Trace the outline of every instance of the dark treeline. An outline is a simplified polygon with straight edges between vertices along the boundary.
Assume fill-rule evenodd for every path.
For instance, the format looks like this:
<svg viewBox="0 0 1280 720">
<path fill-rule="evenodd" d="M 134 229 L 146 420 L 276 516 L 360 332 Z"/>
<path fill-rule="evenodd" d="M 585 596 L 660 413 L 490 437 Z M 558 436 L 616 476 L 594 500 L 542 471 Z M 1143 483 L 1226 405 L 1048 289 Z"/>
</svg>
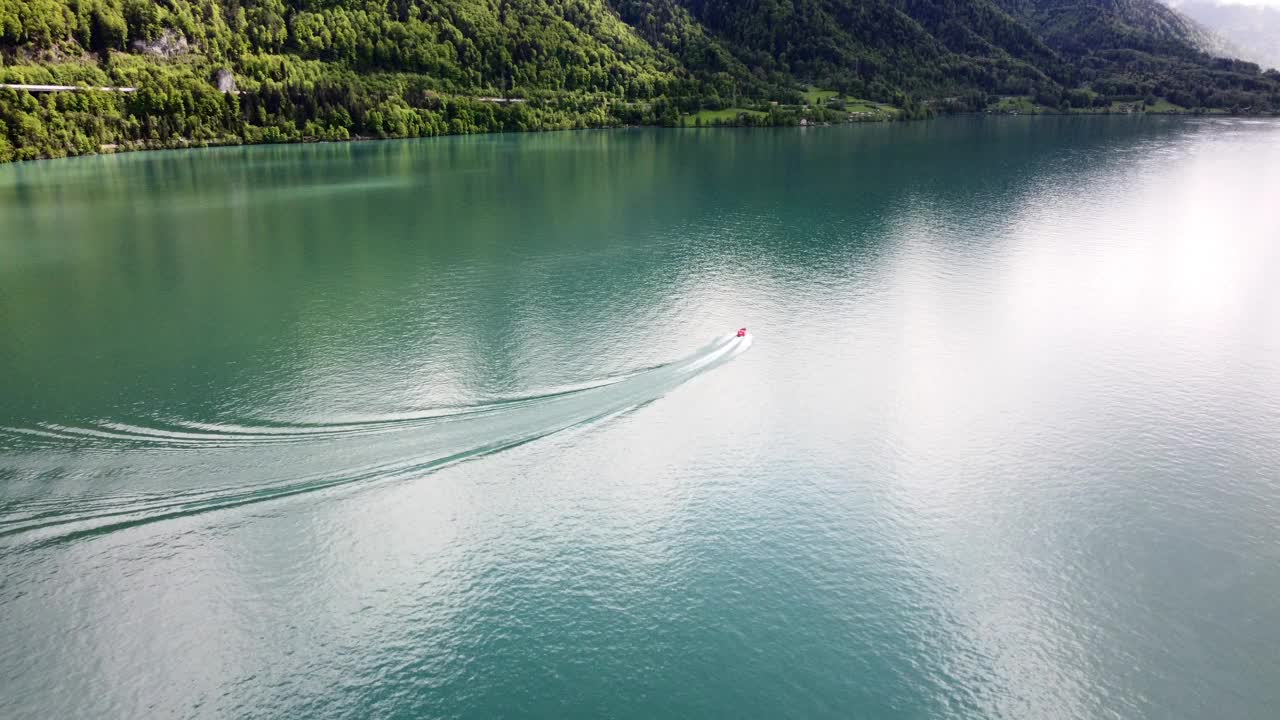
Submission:
<svg viewBox="0 0 1280 720">
<path fill-rule="evenodd" d="M 898 107 L 897 117 L 919 117 L 941 110 L 979 110 L 1001 96 L 1025 96 L 1054 109 L 1102 108 L 1115 101 L 1164 100 L 1181 107 L 1261 112 L 1280 110 L 1280 77 L 1248 63 L 1211 57 L 1199 51 L 1194 27 L 1148 0 L 1119 5 L 1092 0 L 437 0 L 0 0 L 0 82 L 138 87 L 137 93 L 32 93 L 0 89 L 0 160 L 52 157 L 122 148 L 432 135 L 645 124 L 695 125 L 698 110 L 761 109 L 732 116 L 741 124 L 789 124 L 850 118 L 835 106 L 807 107 L 803 91 L 810 84 Z"/>
</svg>

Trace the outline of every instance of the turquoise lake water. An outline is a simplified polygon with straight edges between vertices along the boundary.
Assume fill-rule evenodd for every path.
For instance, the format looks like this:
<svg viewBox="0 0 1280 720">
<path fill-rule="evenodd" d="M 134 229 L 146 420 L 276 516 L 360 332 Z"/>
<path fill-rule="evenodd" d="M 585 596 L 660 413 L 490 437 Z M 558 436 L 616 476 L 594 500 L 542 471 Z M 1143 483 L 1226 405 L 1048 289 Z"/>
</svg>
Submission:
<svg viewBox="0 0 1280 720">
<path fill-rule="evenodd" d="M 1280 690 L 1280 122 L 1238 119 L 982 117 L 870 126 L 764 130 L 629 130 L 149 153 L 0 166 L 0 717 L 9 718 L 653 718 L 1275 718 Z"/>
</svg>

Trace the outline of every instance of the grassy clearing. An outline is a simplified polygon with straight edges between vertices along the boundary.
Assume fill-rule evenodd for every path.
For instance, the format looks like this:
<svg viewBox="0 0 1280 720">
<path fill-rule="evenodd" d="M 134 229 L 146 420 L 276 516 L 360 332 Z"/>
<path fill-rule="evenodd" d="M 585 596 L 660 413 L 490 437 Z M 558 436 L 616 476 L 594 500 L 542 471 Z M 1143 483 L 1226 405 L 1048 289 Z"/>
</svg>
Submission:
<svg viewBox="0 0 1280 720">
<path fill-rule="evenodd" d="M 844 99 L 845 111 L 857 114 L 863 113 L 870 114 L 878 114 L 893 117 L 898 116 L 902 111 L 898 108 L 888 104 L 854 98 Z"/>
<path fill-rule="evenodd" d="M 806 120 L 810 122 L 837 122 L 880 121 L 896 119 L 903 112 L 895 106 L 868 100 L 840 96 L 834 91 L 810 88 L 811 110 L 807 110 L 798 105 L 782 105 L 776 108 L 784 113 L 783 124 L 792 124 Z M 739 116 L 745 114 L 757 120 L 766 118 L 770 113 L 764 110 L 736 107 L 720 110 L 705 109 L 682 117 L 681 124 L 687 126 L 724 124 L 731 125 L 738 124 Z M 831 101 L 838 101 L 833 108 Z"/>
<path fill-rule="evenodd" d="M 1146 111 L 1156 113 L 1183 113 L 1188 112 L 1187 108 L 1174 104 L 1163 98 L 1159 98 L 1153 105 L 1147 107 Z"/>
<path fill-rule="evenodd" d="M 811 86 L 803 93 L 807 104 L 814 107 L 828 107 L 829 101 L 836 100 L 843 104 L 844 111 L 860 115 L 883 115 L 895 118 L 901 111 L 894 106 L 863 99 L 844 96 L 833 90 L 826 90 Z"/>
<path fill-rule="evenodd" d="M 838 96 L 837 91 L 821 89 L 811 86 L 804 91 L 805 102 L 812 106 L 825 104 L 827 100 Z"/>
<path fill-rule="evenodd" d="M 1104 110 L 1116 114 L 1120 114 L 1138 112 L 1146 112 L 1151 110 L 1140 101 L 1136 102 L 1131 101 L 1127 102 L 1114 101 Z"/>
<path fill-rule="evenodd" d="M 703 109 L 696 113 L 688 116 L 688 123 L 693 124 L 696 120 L 700 119 L 703 124 L 709 124 L 716 121 L 723 122 L 736 120 L 740 113 L 760 117 L 768 114 L 762 111 L 742 108 L 727 108 L 729 109 L 715 110 Z"/>
<path fill-rule="evenodd" d="M 1186 114 L 1192 112 L 1186 108 L 1170 102 L 1163 98 L 1159 98 L 1151 106 L 1139 101 L 1114 101 L 1107 106 L 1070 111 L 1074 113 L 1105 114 L 1125 114 L 1138 113 L 1161 114 Z"/>
<path fill-rule="evenodd" d="M 1138 113 L 1165 114 L 1180 114 L 1192 112 L 1187 108 L 1174 104 L 1163 98 L 1159 98 L 1153 105 L 1146 105 L 1141 101 L 1113 101 L 1109 105 L 1100 107 L 1074 108 L 1067 111 L 1068 114 L 1115 114 Z M 1037 105 L 1030 96 L 1010 96 L 1001 98 L 996 102 L 988 106 L 988 110 L 996 113 L 1039 114 L 1062 114 L 1061 109 Z"/>
<path fill-rule="evenodd" d="M 1001 98 L 995 103 L 989 106 L 990 110 L 997 113 L 1038 114 L 1049 112 L 1049 110 L 1043 106 L 1036 104 L 1030 96 L 1007 96 Z"/>
</svg>

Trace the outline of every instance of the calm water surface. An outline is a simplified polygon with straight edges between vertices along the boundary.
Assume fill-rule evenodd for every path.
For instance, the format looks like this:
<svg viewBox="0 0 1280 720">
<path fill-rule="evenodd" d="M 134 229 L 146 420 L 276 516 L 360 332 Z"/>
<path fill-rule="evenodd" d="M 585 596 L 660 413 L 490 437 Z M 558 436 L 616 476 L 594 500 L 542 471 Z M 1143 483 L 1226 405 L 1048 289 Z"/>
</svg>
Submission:
<svg viewBox="0 0 1280 720">
<path fill-rule="evenodd" d="M 1280 686 L 1280 123 L 1244 120 L 975 118 L 888 126 L 766 131 L 618 131 L 142 154 L 0 167 L 0 718 L 264 717 L 1275 718 Z"/>
</svg>

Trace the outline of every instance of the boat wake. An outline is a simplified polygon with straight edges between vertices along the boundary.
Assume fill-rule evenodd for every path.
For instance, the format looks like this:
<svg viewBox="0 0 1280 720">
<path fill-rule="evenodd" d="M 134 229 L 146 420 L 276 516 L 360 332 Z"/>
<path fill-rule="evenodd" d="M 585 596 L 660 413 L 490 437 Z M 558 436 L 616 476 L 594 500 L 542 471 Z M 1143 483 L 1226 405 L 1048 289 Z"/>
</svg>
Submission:
<svg viewBox="0 0 1280 720">
<path fill-rule="evenodd" d="M 732 359 L 751 346 L 750 335 L 721 337 L 687 358 L 580 387 L 466 407 L 438 408 L 418 412 L 329 418 L 314 422 L 225 424 L 181 420 L 146 426 L 110 421 L 81 426 L 43 423 L 28 427 L 0 427 L 0 475 L 12 489 L 26 489 L 27 499 L 0 504 L 0 541 L 58 542 L 157 521 L 338 488 L 356 487 L 419 476 L 440 467 L 507 449 L 574 427 L 587 425 L 647 404 L 685 382 Z M 225 485 L 228 478 L 264 478 L 248 484 Z"/>
</svg>

